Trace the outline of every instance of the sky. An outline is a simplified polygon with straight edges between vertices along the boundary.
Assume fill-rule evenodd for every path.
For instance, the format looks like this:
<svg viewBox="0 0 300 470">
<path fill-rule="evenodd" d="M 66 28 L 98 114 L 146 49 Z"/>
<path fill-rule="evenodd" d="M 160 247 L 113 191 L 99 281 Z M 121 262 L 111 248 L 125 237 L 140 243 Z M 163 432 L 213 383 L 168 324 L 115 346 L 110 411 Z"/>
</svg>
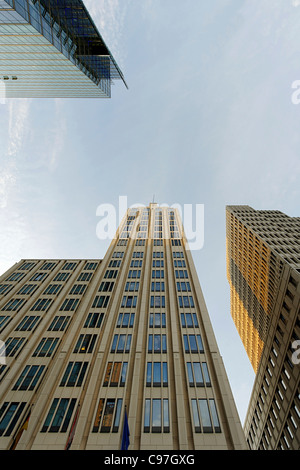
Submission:
<svg viewBox="0 0 300 470">
<path fill-rule="evenodd" d="M 97 208 L 102 204 L 112 204 L 118 209 L 119 196 L 127 196 L 128 206 L 138 203 L 147 205 L 154 197 L 158 204 L 204 204 L 204 245 L 192 253 L 216 337 L 242 423 L 245 417 L 254 379 L 253 371 L 230 315 L 229 285 L 226 278 L 225 225 L 225 205 L 246 204 L 256 209 L 278 209 L 291 216 L 299 216 L 300 184 L 300 105 L 293 98 L 293 83 L 300 79 L 300 0 L 124 0 L 83 0 L 95 23 L 123 73 L 129 88 L 116 80 L 112 88 L 112 98 L 107 100 L 73 99 L 29 99 L 7 100 L 0 108 L 0 275 L 22 258 L 103 258 L 110 240 L 100 240 L 95 232 L 98 223 Z"/>
</svg>

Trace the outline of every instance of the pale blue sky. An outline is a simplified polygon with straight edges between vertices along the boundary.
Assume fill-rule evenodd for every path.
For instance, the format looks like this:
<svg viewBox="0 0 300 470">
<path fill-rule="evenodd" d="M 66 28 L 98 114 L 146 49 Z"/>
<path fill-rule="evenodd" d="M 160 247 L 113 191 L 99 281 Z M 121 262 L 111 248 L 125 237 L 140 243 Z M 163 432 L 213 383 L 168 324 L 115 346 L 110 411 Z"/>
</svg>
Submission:
<svg viewBox="0 0 300 470">
<path fill-rule="evenodd" d="M 117 204 L 119 195 L 127 195 L 129 205 L 139 202 L 147 204 L 155 194 L 157 203 L 205 204 L 205 241 L 203 249 L 193 255 L 212 322 L 242 421 L 245 416 L 253 381 L 253 372 L 230 316 L 229 297 L 225 260 L 225 204 L 248 204 L 257 209 L 279 209 L 292 216 L 299 216 L 300 184 L 300 105 L 291 104 L 292 82 L 300 79 L 300 0 L 93 0 L 85 0 L 94 20 L 125 76 L 129 90 L 116 80 L 110 100 L 11 100 L 0 107 L 0 274 L 21 258 L 101 258 L 109 244 L 96 238 L 96 208 L 103 203 Z"/>
</svg>

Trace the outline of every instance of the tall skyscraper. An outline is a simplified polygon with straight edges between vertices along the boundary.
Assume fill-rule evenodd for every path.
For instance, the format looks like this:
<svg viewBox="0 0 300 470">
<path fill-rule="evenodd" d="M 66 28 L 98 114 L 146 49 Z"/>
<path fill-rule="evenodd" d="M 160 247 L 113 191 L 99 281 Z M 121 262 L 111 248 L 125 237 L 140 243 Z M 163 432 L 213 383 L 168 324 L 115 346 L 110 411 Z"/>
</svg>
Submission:
<svg viewBox="0 0 300 470">
<path fill-rule="evenodd" d="M 31 97 L 62 97 L 106 98 L 111 96 L 111 84 L 113 79 L 121 79 L 126 84 L 122 73 L 96 27 L 82 0 L 0 0 L 0 76 L 1 94 L 8 98 Z"/>
<path fill-rule="evenodd" d="M 196 272 L 177 210 L 150 204 L 151 206 L 128 210 L 103 260 L 21 260 L 0 278 L 0 338 L 5 343 L 6 363 L 0 366 L 0 445 L 2 449 L 121 449 L 126 407 L 130 437 L 129 450 L 148 449 L 184 450 L 207 449 L 246 449 L 246 442 L 222 360 L 217 345 Z"/>
<path fill-rule="evenodd" d="M 227 275 L 230 286 L 231 304 L 231 313 L 256 375 L 256 377 L 245 423 L 245 432 L 249 446 L 253 449 L 300 449 L 300 392 L 299 387 L 300 363 L 300 218 L 292 218 L 279 211 L 258 211 L 248 206 L 228 206 L 226 211 L 227 229 Z"/>
</svg>

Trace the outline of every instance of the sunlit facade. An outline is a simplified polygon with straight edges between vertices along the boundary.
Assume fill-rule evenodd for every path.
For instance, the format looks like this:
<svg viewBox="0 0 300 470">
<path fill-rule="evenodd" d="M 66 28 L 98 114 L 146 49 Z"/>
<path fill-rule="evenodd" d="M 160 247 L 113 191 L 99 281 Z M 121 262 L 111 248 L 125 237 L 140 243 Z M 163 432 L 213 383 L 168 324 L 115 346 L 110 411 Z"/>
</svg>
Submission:
<svg viewBox="0 0 300 470">
<path fill-rule="evenodd" d="M 256 375 L 244 428 L 249 446 L 253 449 L 300 449 L 300 402 L 299 397 L 300 359 L 300 218 L 290 217 L 279 211 L 259 211 L 247 206 L 228 206 L 226 211 L 227 235 L 227 275 L 230 286 L 231 306 L 231 314 L 241 338 Z"/>
<path fill-rule="evenodd" d="M 217 345 L 192 259 L 177 210 L 159 207 L 154 203 L 147 207 L 128 210 L 103 260 L 21 260 L 0 278 L 0 337 L 6 346 L 6 364 L 0 367 L 0 449 L 88 449 L 120 450 L 126 405 L 130 435 L 129 450 L 163 449 L 167 450 L 224 449 L 246 449 L 246 442 L 225 370 Z"/>
<path fill-rule="evenodd" d="M 121 79 L 126 84 L 122 73 L 96 27 L 82 0 L 0 0 L 0 76 L 2 95 L 4 87 L 6 98 L 40 97 L 45 98 L 51 97 L 72 98 L 109 98 L 111 94 L 111 84 L 114 79 Z"/>
</svg>

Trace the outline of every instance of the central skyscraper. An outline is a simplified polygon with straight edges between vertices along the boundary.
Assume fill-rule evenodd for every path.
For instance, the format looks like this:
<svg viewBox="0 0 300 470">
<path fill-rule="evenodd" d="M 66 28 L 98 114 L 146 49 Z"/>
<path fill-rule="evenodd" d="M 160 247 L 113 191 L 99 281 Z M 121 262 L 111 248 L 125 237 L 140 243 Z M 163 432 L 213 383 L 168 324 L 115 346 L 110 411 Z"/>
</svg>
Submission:
<svg viewBox="0 0 300 470">
<path fill-rule="evenodd" d="M 126 406 L 130 436 L 129 450 L 147 449 L 184 450 L 207 449 L 246 449 L 246 443 L 233 397 L 211 324 L 191 255 L 177 210 L 152 205 L 128 210 L 103 260 L 22 260 L 0 278 L 0 337 L 6 347 L 6 362 L 0 369 L 0 444 L 2 449 L 104 449 L 119 450 L 121 446 Z"/>
</svg>

